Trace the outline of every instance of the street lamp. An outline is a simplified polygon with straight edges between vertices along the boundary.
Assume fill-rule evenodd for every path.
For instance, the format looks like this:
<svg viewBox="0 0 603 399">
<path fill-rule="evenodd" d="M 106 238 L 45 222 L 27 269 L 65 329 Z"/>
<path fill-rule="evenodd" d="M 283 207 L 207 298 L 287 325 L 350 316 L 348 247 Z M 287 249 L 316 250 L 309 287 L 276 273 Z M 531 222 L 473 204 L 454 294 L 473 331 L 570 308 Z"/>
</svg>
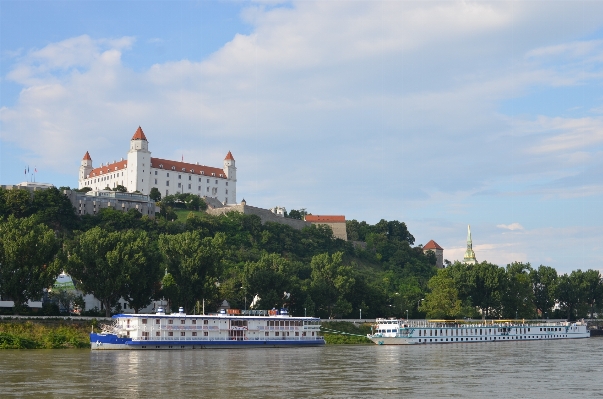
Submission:
<svg viewBox="0 0 603 399">
<path fill-rule="evenodd" d="M 361 321 L 362 317 L 362 309 L 359 309 L 360 314 L 359 318 Z"/>
<path fill-rule="evenodd" d="M 417 310 L 419 310 L 420 304 L 423 300 L 424 302 L 424 299 L 419 299 L 421 300 L 418 300 L 417 306 Z"/>
<path fill-rule="evenodd" d="M 406 310 L 406 318 L 408 321 L 408 310 Z"/>
</svg>

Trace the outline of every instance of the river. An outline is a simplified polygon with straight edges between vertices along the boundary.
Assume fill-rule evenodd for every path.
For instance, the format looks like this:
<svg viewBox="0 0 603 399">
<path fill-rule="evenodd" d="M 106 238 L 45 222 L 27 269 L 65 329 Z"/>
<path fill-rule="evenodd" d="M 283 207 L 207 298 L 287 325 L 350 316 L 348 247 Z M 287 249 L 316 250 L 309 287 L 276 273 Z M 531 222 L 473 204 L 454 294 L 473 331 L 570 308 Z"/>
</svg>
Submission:
<svg viewBox="0 0 603 399">
<path fill-rule="evenodd" d="M 576 340 L 433 345 L 429 346 L 383 346 L 369 345 L 310 348 L 174 351 L 11 350 L 0 351 L 0 397 L 113 398 L 191 398 L 196 397 L 219 398 L 300 398 L 305 397 L 328 398 L 382 398 L 386 397 L 435 398 L 451 397 L 466 398 L 598 398 L 603 397 L 603 337 Z"/>
</svg>

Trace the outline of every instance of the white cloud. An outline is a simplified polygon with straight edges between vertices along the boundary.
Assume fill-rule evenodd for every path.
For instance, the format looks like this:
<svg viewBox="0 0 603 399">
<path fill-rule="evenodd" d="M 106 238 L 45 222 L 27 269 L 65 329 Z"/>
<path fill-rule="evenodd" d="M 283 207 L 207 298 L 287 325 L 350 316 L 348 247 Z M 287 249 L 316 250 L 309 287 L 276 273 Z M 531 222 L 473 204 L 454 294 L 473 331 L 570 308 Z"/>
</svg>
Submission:
<svg viewBox="0 0 603 399">
<path fill-rule="evenodd" d="M 138 52 L 135 38 L 94 38 L 84 35 L 16 54 L 14 67 L 5 77 L 23 86 L 17 103 L 0 109 L 0 138 L 32 153 L 45 168 L 63 172 L 73 170 L 74 181 L 82 154 L 89 149 L 96 164 L 124 156 L 129 138 L 139 124 L 144 128 L 155 156 L 189 159 L 219 166 L 226 151 L 233 150 L 239 169 L 239 195 L 261 206 L 307 207 L 322 212 L 347 212 L 351 217 L 405 219 L 413 216 L 413 212 L 434 213 L 441 203 L 448 217 L 463 218 L 474 212 L 473 200 L 486 207 L 486 198 L 526 195 L 600 195 L 603 186 L 594 172 L 603 137 L 603 120 L 600 114 L 586 114 L 581 117 L 520 115 L 506 116 L 499 111 L 499 103 L 542 88 L 572 87 L 601 81 L 601 40 L 579 41 L 602 25 L 603 3 L 583 3 L 580 7 L 538 2 L 295 2 L 282 7 L 274 4 L 251 4 L 242 16 L 254 26 L 250 34 L 239 34 L 206 59 L 186 59 L 150 64 L 147 69 L 132 70 L 121 58 L 126 51 Z M 480 248 L 503 260 L 507 246 Z M 446 245 L 464 251 L 462 243 L 451 241 Z M 521 248 L 514 251 L 521 258 L 529 249 Z M 567 193 L 568 180 L 573 179 L 574 189 Z M 162 44 L 153 38 L 142 42 Z M 585 109 L 601 109 L 600 103 Z"/>
<path fill-rule="evenodd" d="M 518 230 L 524 230 L 524 227 L 520 224 L 516 222 L 508 225 L 502 224 L 496 225 L 496 227 L 513 231 Z"/>
</svg>

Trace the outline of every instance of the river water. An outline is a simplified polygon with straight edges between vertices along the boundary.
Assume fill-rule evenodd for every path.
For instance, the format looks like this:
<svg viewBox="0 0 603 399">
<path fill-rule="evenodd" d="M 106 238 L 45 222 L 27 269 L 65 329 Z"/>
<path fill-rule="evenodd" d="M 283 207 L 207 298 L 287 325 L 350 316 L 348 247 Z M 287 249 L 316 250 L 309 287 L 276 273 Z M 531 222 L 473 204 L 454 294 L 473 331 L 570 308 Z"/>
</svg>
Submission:
<svg viewBox="0 0 603 399">
<path fill-rule="evenodd" d="M 466 398 L 603 398 L 603 337 L 575 340 L 434 345 L 430 346 L 328 346 L 320 348 L 307 348 L 176 351 L 7 350 L 0 351 L 0 397 L 113 398 L 188 398 L 197 397 L 220 398 L 297 398 L 308 397 L 331 398 L 379 398 L 390 397 L 433 398 L 453 397 Z"/>
</svg>

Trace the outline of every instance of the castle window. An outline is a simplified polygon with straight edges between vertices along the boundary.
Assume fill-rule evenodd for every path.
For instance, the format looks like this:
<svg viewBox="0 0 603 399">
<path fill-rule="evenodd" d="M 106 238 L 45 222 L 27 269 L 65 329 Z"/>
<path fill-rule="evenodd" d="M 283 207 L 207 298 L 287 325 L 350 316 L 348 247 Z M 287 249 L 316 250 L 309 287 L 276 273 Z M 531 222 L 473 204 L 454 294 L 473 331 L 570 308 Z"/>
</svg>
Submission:
<svg viewBox="0 0 603 399">
<path fill-rule="evenodd" d="M 226 188 L 225 193 L 226 194 L 228 194 L 228 190 Z"/>
<path fill-rule="evenodd" d="M 201 186 L 198 186 L 198 191 L 201 191 Z"/>
<path fill-rule="evenodd" d="M 224 183 L 227 185 L 225 186 L 228 186 L 228 182 Z"/>
<path fill-rule="evenodd" d="M 215 184 L 218 184 L 218 180 L 215 180 Z"/>
<path fill-rule="evenodd" d="M 215 173 L 212 172 L 212 176 L 215 176 Z"/>
<path fill-rule="evenodd" d="M 154 179 L 154 184 L 157 184 L 157 179 Z"/>
<path fill-rule="evenodd" d="M 208 178 L 207 181 L 208 185 L 210 181 Z"/>
<path fill-rule="evenodd" d="M 118 169 L 117 166 L 113 169 L 117 170 Z"/>
<path fill-rule="evenodd" d="M 210 188 L 208 187 L 207 186 L 206 191 L 209 192 Z"/>
<path fill-rule="evenodd" d="M 188 189 L 191 189 L 191 184 L 188 184 Z"/>
<path fill-rule="evenodd" d="M 201 182 L 201 178 L 200 177 L 198 181 Z"/>
<path fill-rule="evenodd" d="M 155 175 L 158 175 L 158 171 L 155 171 Z"/>
<path fill-rule="evenodd" d="M 178 188 L 182 187 L 181 186 L 181 183 L 178 183 Z"/>
<path fill-rule="evenodd" d="M 223 177 L 223 174 L 220 174 L 219 177 Z"/>
<path fill-rule="evenodd" d="M 168 171 L 166 175 L 167 175 L 168 178 L 169 176 L 169 172 Z"/>
<path fill-rule="evenodd" d="M 181 179 L 181 175 L 178 175 L 178 179 Z"/>
<path fill-rule="evenodd" d="M 192 176 L 189 175 L 189 181 L 193 180 L 192 179 Z"/>
<path fill-rule="evenodd" d="M 166 186 L 169 186 L 169 181 L 170 180 L 166 181 Z"/>
</svg>

